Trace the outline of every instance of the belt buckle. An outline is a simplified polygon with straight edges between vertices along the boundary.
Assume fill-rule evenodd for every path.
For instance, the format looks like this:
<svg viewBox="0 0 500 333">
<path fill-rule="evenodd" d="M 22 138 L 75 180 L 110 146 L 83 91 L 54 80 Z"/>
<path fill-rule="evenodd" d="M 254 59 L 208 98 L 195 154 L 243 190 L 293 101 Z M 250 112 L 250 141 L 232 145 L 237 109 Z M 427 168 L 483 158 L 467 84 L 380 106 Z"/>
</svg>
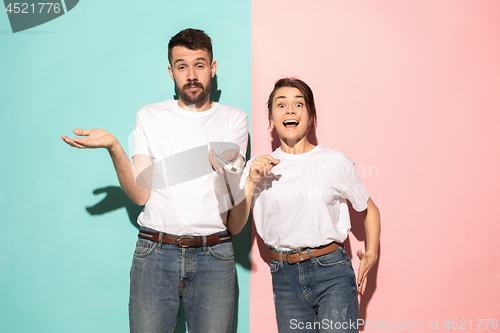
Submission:
<svg viewBox="0 0 500 333">
<path fill-rule="evenodd" d="M 300 262 L 304 260 L 304 259 L 302 255 L 302 251 L 293 251 L 295 252 L 287 253 L 286 256 L 286 262 L 289 264 L 295 264 L 291 262 L 290 263 L 289 255 L 295 254 L 299 254 L 299 261 L 297 262 Z"/>
<path fill-rule="evenodd" d="M 185 245 L 181 244 L 183 238 L 184 239 L 188 239 L 191 237 L 186 237 L 182 236 L 177 239 L 177 244 L 178 246 L 186 248 L 190 246 L 189 245 Z"/>
<path fill-rule="evenodd" d="M 302 253 L 304 251 L 295 251 L 291 253 L 287 253 L 286 256 L 286 260 L 288 264 L 295 264 L 291 262 L 290 263 L 289 255 L 294 254 L 298 254 L 299 256 L 299 260 L 296 262 L 301 262 L 305 260 Z"/>
</svg>

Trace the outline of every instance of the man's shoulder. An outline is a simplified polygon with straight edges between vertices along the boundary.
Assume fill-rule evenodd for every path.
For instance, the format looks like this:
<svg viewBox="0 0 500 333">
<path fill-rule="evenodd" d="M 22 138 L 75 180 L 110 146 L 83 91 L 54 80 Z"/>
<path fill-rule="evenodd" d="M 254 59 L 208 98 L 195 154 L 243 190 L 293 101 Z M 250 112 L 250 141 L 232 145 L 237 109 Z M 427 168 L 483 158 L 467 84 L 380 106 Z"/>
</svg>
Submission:
<svg viewBox="0 0 500 333">
<path fill-rule="evenodd" d="M 159 102 L 145 105 L 138 111 L 141 112 L 146 112 L 151 111 L 149 112 L 156 111 L 162 111 L 174 109 L 176 101 L 174 100 L 167 100 L 165 101 Z"/>
<path fill-rule="evenodd" d="M 174 110 L 176 101 L 174 100 L 166 100 L 166 101 L 149 104 L 145 105 L 138 111 L 136 115 L 136 119 L 142 120 L 144 121 L 154 119 L 159 119 L 169 114 L 171 114 L 174 112 L 169 112 Z"/>
<path fill-rule="evenodd" d="M 215 103 L 214 107 L 216 107 L 217 112 L 222 113 L 223 113 L 228 116 L 238 118 L 247 118 L 247 114 L 242 110 L 238 108 L 232 106 L 226 105 L 221 104 L 217 102 L 213 102 Z"/>
</svg>

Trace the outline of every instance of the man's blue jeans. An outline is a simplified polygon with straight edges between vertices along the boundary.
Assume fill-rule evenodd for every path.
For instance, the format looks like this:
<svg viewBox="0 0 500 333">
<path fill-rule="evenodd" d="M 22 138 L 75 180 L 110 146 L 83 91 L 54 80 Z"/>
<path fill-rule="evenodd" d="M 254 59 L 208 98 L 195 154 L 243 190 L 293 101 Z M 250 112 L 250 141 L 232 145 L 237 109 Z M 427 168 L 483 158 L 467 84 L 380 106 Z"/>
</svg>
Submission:
<svg viewBox="0 0 500 333">
<path fill-rule="evenodd" d="M 337 250 L 331 253 L 314 258 L 309 252 L 311 259 L 293 264 L 273 260 L 270 264 L 278 328 L 280 333 L 291 332 L 358 332 L 357 321 L 359 314 L 356 280 L 350 258 L 340 245 Z"/>
<path fill-rule="evenodd" d="M 145 333 L 174 332 L 178 320 L 181 298 L 184 309 L 189 333 L 223 333 L 231 331 L 234 302 L 235 280 L 236 275 L 233 248 L 231 242 L 221 243 L 208 247 L 182 247 L 170 244 L 160 244 L 153 241 L 138 238 L 131 269 L 130 301 L 129 305 L 130 327 L 132 333 Z M 225 231 L 215 235 L 224 236 L 230 235 Z M 146 228 L 140 230 L 152 230 Z"/>
</svg>

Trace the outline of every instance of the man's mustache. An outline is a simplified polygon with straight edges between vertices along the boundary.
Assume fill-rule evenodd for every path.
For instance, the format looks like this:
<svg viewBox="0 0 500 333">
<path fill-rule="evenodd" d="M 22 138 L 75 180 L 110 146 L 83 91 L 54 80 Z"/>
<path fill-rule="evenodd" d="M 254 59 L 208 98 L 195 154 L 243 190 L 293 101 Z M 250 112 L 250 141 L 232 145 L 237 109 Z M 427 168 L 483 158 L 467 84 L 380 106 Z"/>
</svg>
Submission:
<svg viewBox="0 0 500 333">
<path fill-rule="evenodd" d="M 201 89 L 204 89 L 203 83 L 202 85 L 200 82 L 191 82 L 186 84 L 183 87 L 183 89 L 188 89 L 192 87 L 197 87 Z"/>
</svg>

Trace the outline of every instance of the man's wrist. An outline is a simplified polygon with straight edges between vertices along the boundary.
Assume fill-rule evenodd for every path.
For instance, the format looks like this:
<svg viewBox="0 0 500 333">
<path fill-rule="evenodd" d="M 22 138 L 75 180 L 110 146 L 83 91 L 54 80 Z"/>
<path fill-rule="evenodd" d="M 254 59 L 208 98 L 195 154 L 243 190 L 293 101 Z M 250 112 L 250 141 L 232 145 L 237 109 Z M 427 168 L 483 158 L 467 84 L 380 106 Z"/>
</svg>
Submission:
<svg viewBox="0 0 500 333">
<path fill-rule="evenodd" d="M 115 155 L 121 151 L 123 150 L 118 140 L 113 136 L 112 140 L 112 144 L 108 147 L 107 148 L 109 152 L 111 155 Z"/>
</svg>

